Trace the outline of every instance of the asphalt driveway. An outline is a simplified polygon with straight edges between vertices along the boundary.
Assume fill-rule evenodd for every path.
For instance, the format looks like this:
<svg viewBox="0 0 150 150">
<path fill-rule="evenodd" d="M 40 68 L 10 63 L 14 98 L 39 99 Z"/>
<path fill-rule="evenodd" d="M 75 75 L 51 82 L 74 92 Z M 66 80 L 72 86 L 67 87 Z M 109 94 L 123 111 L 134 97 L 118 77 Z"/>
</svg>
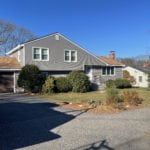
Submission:
<svg viewBox="0 0 150 150">
<path fill-rule="evenodd" d="M 150 108 L 144 108 L 131 111 L 124 112 L 117 114 L 110 114 L 98 115 L 91 113 L 77 111 L 73 111 L 60 108 L 55 103 L 51 103 L 47 100 L 36 97 L 27 96 L 23 95 L 0 95 L 0 150 L 24 149 L 29 150 L 80 150 L 115 150 L 150 150 Z"/>
</svg>

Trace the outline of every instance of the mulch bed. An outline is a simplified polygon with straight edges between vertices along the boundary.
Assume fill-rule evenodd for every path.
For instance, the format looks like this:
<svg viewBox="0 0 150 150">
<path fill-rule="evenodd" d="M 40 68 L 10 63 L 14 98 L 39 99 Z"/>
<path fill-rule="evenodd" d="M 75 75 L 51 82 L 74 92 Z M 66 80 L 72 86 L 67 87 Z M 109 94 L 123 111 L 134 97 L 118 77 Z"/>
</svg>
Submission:
<svg viewBox="0 0 150 150">
<path fill-rule="evenodd" d="M 93 112 L 97 114 L 101 114 L 105 113 L 108 114 L 117 113 L 125 111 L 130 111 L 130 110 L 142 108 L 144 106 L 138 105 L 140 106 L 130 106 L 123 109 L 113 108 L 115 107 L 105 105 L 101 105 L 97 107 L 93 107 L 85 103 L 73 103 L 63 102 L 58 104 L 60 105 L 60 106 L 64 108 L 75 110 L 87 110 L 89 112 Z"/>
</svg>

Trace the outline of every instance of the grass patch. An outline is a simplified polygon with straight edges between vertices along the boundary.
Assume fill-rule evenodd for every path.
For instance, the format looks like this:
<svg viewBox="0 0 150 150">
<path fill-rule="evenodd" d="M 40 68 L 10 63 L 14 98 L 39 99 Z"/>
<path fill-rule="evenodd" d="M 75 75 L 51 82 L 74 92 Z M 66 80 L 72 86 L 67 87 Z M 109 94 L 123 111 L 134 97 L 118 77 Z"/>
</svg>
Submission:
<svg viewBox="0 0 150 150">
<path fill-rule="evenodd" d="M 71 93 L 73 92 L 65 93 L 58 93 L 50 95 L 45 95 L 43 96 L 51 100 L 54 100 L 62 102 L 76 102 L 74 103 L 79 102 L 84 102 L 95 101 L 99 101 L 103 102 L 106 101 L 106 93 L 105 91 L 101 92 L 99 91 L 94 91 L 96 92 L 79 93 Z M 120 94 L 124 91 L 137 91 L 140 97 L 143 98 L 144 101 L 143 102 L 144 105 L 150 105 L 150 90 L 149 90 L 145 88 L 130 88 L 128 89 L 119 89 L 120 93 Z"/>
<path fill-rule="evenodd" d="M 58 93 L 50 95 L 46 95 L 43 97 L 46 97 L 52 100 L 62 101 L 69 102 L 80 102 L 95 101 L 104 101 L 106 100 L 106 96 L 105 91 L 103 92 L 98 91 L 94 92 L 80 93 L 75 93 L 71 92 L 67 93 Z"/>
</svg>

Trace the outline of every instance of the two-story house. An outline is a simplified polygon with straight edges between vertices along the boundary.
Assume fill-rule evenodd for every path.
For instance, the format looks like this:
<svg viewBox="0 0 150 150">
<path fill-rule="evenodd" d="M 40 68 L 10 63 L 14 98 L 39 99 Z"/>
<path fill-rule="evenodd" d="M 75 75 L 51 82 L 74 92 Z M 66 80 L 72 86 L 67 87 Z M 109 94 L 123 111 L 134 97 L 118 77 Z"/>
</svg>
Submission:
<svg viewBox="0 0 150 150">
<path fill-rule="evenodd" d="M 109 58 L 103 57 L 97 57 L 92 54 L 88 51 L 78 45 L 65 37 L 59 33 L 53 33 L 55 34 L 48 35 L 19 45 L 11 50 L 7 53 L 8 57 L 0 58 L 0 77 L 4 79 L 2 83 L 0 80 L 0 91 L 12 91 L 16 92 L 18 89 L 17 84 L 17 80 L 19 72 L 24 65 L 29 64 L 33 64 L 37 65 L 42 72 L 55 77 L 62 76 L 66 76 L 70 71 L 75 70 L 80 70 L 85 72 L 93 84 L 96 88 L 101 89 L 105 87 L 106 80 L 111 79 L 122 78 L 122 71 L 123 65 L 115 60 L 115 53 L 113 52 L 111 53 Z"/>
</svg>

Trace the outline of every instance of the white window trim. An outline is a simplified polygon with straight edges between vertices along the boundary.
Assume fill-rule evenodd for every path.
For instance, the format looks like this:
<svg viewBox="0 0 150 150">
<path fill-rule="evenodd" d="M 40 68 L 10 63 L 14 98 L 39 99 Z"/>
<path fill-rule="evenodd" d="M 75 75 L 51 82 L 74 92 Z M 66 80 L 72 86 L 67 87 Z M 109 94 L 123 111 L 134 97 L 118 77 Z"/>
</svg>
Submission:
<svg viewBox="0 0 150 150">
<path fill-rule="evenodd" d="M 32 47 L 32 60 L 35 61 L 49 61 L 49 48 L 43 47 Z M 34 48 L 39 48 L 40 52 L 40 58 L 38 59 L 34 59 Z M 47 60 L 42 60 L 42 49 L 47 49 L 48 50 L 48 54 L 47 52 L 48 56 Z"/>
<path fill-rule="evenodd" d="M 116 67 L 114 66 L 105 66 L 106 68 L 106 74 L 104 75 L 103 73 L 103 69 L 102 71 L 103 67 L 101 70 L 101 74 L 102 76 L 115 76 L 116 74 Z M 114 74 L 110 74 L 108 75 L 107 72 L 107 67 L 111 67 L 109 68 L 114 67 Z M 110 71 L 111 71 L 111 70 L 110 69 Z"/>
<path fill-rule="evenodd" d="M 71 50 L 65 49 L 64 52 L 64 62 L 77 62 L 77 50 Z M 71 53 L 72 51 L 75 52 L 75 61 L 71 61 Z M 67 60 L 69 61 L 65 60 L 65 51 L 69 51 L 69 60 Z"/>
</svg>

